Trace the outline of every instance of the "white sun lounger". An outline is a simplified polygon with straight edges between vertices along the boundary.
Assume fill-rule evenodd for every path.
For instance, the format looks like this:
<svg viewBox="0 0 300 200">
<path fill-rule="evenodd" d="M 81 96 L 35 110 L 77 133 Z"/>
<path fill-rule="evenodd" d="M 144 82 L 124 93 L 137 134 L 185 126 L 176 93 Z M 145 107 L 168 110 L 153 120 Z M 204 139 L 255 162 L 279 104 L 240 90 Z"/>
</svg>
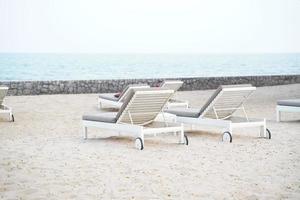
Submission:
<svg viewBox="0 0 300 200">
<path fill-rule="evenodd" d="M 117 93 L 108 93 L 100 94 L 98 98 L 98 107 L 99 109 L 104 108 L 113 108 L 120 109 L 122 105 L 128 94 L 131 89 L 139 89 L 150 88 L 150 86 L 145 84 L 131 84 L 133 85 L 128 85 L 119 95 L 119 97 L 115 97 L 119 94 Z M 181 87 L 183 83 L 182 81 L 174 80 L 166 80 L 165 79 L 159 87 L 159 88 L 173 90 L 174 94 L 166 104 L 166 108 L 177 107 L 183 107 L 187 108 L 188 106 L 188 101 L 182 101 L 175 99 L 176 91 Z"/>
<path fill-rule="evenodd" d="M 8 114 L 9 116 L 9 120 L 13 122 L 14 122 L 14 116 L 12 112 L 12 109 L 4 104 L 4 99 L 7 93 L 8 89 L 8 87 L 0 87 L 0 114 Z"/>
<path fill-rule="evenodd" d="M 99 95 L 98 100 L 98 107 L 99 109 L 104 108 L 114 108 L 118 109 L 121 108 L 122 105 L 125 100 L 131 89 L 144 88 L 148 88 L 151 86 L 144 84 L 130 84 L 132 85 L 128 85 L 120 94 L 116 93 L 104 93 Z M 117 96 L 118 94 L 118 98 Z"/>
<path fill-rule="evenodd" d="M 180 88 L 183 84 L 183 81 L 177 80 L 164 80 L 160 86 L 159 87 L 163 89 L 169 89 L 174 90 L 174 94 L 171 99 L 167 102 L 166 107 L 167 108 L 179 107 L 188 108 L 189 103 L 187 102 L 189 101 L 183 101 L 176 99 L 176 93 Z"/>
<path fill-rule="evenodd" d="M 277 101 L 276 114 L 277 112 L 277 122 L 280 122 L 281 120 L 281 113 L 284 112 L 300 112 L 300 99 L 290 99 L 286 100 L 281 100 Z"/>
<path fill-rule="evenodd" d="M 112 112 L 100 113 L 96 115 L 83 115 L 82 120 L 84 130 L 85 140 L 87 137 L 87 127 L 97 127 L 102 129 L 106 129 L 115 131 L 119 133 L 119 135 L 125 135 L 135 137 L 135 142 L 136 148 L 142 150 L 144 147 L 144 135 L 155 135 L 158 133 L 180 133 L 180 143 L 188 144 L 188 138 L 184 134 L 184 128 L 182 124 L 162 122 L 155 122 L 154 120 L 161 111 L 164 106 L 169 99 L 173 94 L 173 90 L 165 90 L 158 88 L 151 88 L 147 89 L 141 90 L 136 91 L 132 90 L 126 99 L 120 110 L 116 113 Z"/>
<path fill-rule="evenodd" d="M 222 137 L 223 141 L 227 141 L 232 142 L 232 137 L 233 129 L 237 128 L 256 127 L 260 127 L 260 136 L 262 137 L 271 138 L 271 133 L 266 127 L 266 119 L 249 119 L 247 115 L 243 104 L 247 99 L 257 88 L 247 84 L 243 85 L 233 85 L 221 86 L 217 89 L 206 103 L 201 109 L 169 109 L 164 112 L 170 113 L 176 115 L 176 122 L 181 123 L 202 126 L 209 126 L 213 127 L 222 128 L 224 132 Z M 244 114 L 244 117 L 235 117 L 231 116 L 238 110 L 242 110 Z"/>
</svg>

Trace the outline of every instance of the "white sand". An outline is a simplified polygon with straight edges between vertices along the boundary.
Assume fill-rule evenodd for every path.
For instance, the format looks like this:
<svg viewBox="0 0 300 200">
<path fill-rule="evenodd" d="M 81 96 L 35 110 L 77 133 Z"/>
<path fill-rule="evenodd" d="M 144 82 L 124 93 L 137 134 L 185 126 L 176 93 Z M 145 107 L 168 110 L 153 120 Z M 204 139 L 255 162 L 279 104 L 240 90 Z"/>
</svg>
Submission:
<svg viewBox="0 0 300 200">
<path fill-rule="evenodd" d="M 198 132 L 188 133 L 191 145 L 187 146 L 176 144 L 177 140 L 174 136 L 153 137 L 146 139 L 144 151 L 135 150 L 132 138 L 102 137 L 109 135 L 96 129 L 91 129 L 90 137 L 95 138 L 84 141 L 80 121 L 83 112 L 96 112 L 96 94 L 27 96 L 15 96 L 7 97 L 7 104 L 14 108 L 16 123 L 6 122 L 3 117 L 0 123 L 0 198 L 5 199 L 300 199 L 300 114 L 284 114 L 283 119 L 292 120 L 280 123 L 275 123 L 275 107 L 277 99 L 300 97 L 300 84 L 290 85 L 258 88 L 246 105 L 250 117 L 265 117 L 269 120 L 267 124 L 272 133 L 272 140 L 258 139 L 258 129 L 244 130 L 238 130 L 234 133 L 233 144 L 219 142 L 222 135 L 218 132 Z M 202 91 L 180 92 L 177 96 L 182 99 L 190 100 L 191 104 L 200 107 L 213 91 Z"/>
</svg>

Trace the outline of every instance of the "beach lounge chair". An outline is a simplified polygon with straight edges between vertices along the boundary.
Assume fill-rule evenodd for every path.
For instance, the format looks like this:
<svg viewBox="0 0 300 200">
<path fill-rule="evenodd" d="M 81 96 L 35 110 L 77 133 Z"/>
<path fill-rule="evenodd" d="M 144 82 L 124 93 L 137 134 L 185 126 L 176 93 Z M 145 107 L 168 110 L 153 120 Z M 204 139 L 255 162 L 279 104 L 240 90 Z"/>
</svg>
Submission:
<svg viewBox="0 0 300 200">
<path fill-rule="evenodd" d="M 8 87 L 0 87 L 0 114 L 8 114 L 9 116 L 9 120 L 13 122 L 14 122 L 14 116 L 12 112 L 12 109 L 4 104 L 4 99 L 7 93 L 8 89 Z"/>
<path fill-rule="evenodd" d="M 232 142 L 232 134 L 233 129 L 237 128 L 256 127 L 260 127 L 260 136 L 262 137 L 271 138 L 271 133 L 266 127 L 266 119 L 249 119 L 246 112 L 243 104 L 247 99 L 257 88 L 247 84 L 242 85 L 225 85 L 218 87 L 216 91 L 212 95 L 201 109 L 171 109 L 165 110 L 165 112 L 176 115 L 176 122 L 180 123 L 203 126 L 209 126 L 218 128 L 222 128 L 224 132 L 222 136 L 223 141 L 227 141 Z M 233 117 L 233 114 L 238 110 L 242 110 L 244 117 Z"/>
<path fill-rule="evenodd" d="M 281 100 L 277 101 L 276 114 L 277 112 L 277 122 L 280 122 L 281 120 L 281 113 L 284 112 L 300 112 L 300 99 L 290 99 L 286 100 Z"/>
<path fill-rule="evenodd" d="M 104 108 L 117 108 L 117 109 L 121 108 L 122 105 L 128 94 L 131 89 L 144 88 L 148 88 L 151 86 L 144 84 L 130 84 L 120 93 L 104 93 L 99 95 L 98 100 L 98 107 L 99 109 Z"/>
<path fill-rule="evenodd" d="M 151 86 L 144 84 L 131 84 L 126 87 L 121 93 L 108 93 L 100 94 L 98 98 L 98 107 L 99 109 L 104 108 L 113 108 L 120 109 L 122 105 L 124 100 L 129 93 L 130 89 L 139 89 L 148 88 Z M 182 86 L 183 82 L 178 80 L 164 80 L 158 87 L 163 89 L 167 89 L 174 90 L 174 94 L 166 104 L 165 108 L 178 107 L 183 107 L 187 108 L 188 106 L 188 101 L 182 101 L 175 99 L 176 91 Z"/>
<path fill-rule="evenodd" d="M 155 122 L 154 120 L 161 111 L 164 106 L 169 99 L 173 94 L 173 90 L 165 90 L 158 88 L 151 88 L 147 89 L 139 90 L 136 91 L 132 90 L 124 102 L 121 108 L 118 112 L 110 112 L 100 113 L 96 115 L 84 115 L 82 118 L 82 122 L 84 129 L 84 136 L 87 140 L 87 127 L 97 127 L 102 129 L 106 129 L 115 131 L 119 133 L 119 135 L 125 135 L 133 137 L 136 137 L 135 142 L 135 147 L 141 150 L 144 148 L 144 135 L 155 135 L 159 133 L 180 133 L 180 143 L 188 144 L 188 138 L 184 134 L 184 128 L 182 124 L 162 122 Z"/>
<path fill-rule="evenodd" d="M 189 108 L 188 107 L 189 104 L 188 101 L 183 101 L 176 99 L 176 93 L 180 88 L 183 84 L 183 81 L 177 80 L 164 80 L 160 85 L 159 87 L 163 89 L 169 89 L 174 90 L 174 94 L 167 103 L 166 106 L 166 108 L 179 107 Z"/>
</svg>

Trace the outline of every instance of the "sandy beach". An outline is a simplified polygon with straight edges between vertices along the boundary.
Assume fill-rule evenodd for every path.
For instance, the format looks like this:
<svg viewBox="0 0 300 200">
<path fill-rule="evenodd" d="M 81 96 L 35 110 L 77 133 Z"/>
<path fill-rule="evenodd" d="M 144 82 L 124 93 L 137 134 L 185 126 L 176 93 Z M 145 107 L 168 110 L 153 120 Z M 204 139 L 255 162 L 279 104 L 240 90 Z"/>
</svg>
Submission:
<svg viewBox="0 0 300 200">
<path fill-rule="evenodd" d="M 178 138 L 171 135 L 164 135 L 146 138 L 145 149 L 141 151 L 135 149 L 133 139 L 124 137 L 110 137 L 111 133 L 96 129 L 90 129 L 89 140 L 84 140 L 80 121 L 82 114 L 100 112 L 97 108 L 97 94 L 55 95 L 27 96 L 8 96 L 5 103 L 13 108 L 16 122 L 8 122 L 2 115 L 0 121 L 0 199 L 7 199 L 184 199 L 300 199 L 300 114 L 283 113 L 283 122 L 277 124 L 275 112 L 276 100 L 290 98 L 300 98 L 300 84 L 266 87 L 258 87 L 245 106 L 250 117 L 267 119 L 267 126 L 272 132 L 272 140 L 258 138 L 258 129 L 235 130 L 233 137 L 233 143 L 222 143 L 219 130 L 187 132 L 190 142 L 189 146 L 177 144 Z M 191 107 L 201 107 L 209 97 L 213 90 L 195 91 L 178 92 L 177 98 L 184 100 L 189 100 Z"/>
</svg>

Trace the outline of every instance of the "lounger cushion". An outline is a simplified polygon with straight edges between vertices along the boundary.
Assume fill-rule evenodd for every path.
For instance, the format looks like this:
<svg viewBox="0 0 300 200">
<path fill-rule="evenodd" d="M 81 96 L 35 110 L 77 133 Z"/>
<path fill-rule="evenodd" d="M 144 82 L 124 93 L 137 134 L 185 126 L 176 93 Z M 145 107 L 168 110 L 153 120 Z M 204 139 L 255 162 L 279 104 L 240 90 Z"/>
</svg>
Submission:
<svg viewBox="0 0 300 200">
<path fill-rule="evenodd" d="M 88 115 L 83 115 L 82 119 L 84 120 L 93 121 L 101 122 L 112 123 L 116 123 L 117 120 L 116 115 L 117 117 L 117 112 L 107 112 L 103 113 Z"/>
<path fill-rule="evenodd" d="M 186 103 L 187 101 L 176 99 L 174 99 L 170 98 L 169 101 L 171 103 Z"/>
<path fill-rule="evenodd" d="M 175 114 L 177 116 L 184 117 L 188 117 L 197 118 L 199 115 L 200 109 L 190 108 L 171 108 L 173 109 L 168 109 L 163 111 L 171 114 Z"/>
<path fill-rule="evenodd" d="M 115 93 L 102 93 L 104 94 L 100 94 L 99 97 L 100 98 L 112 101 L 117 101 L 120 99 L 116 97 L 115 98 Z"/>
<path fill-rule="evenodd" d="M 222 89 L 227 88 L 233 88 L 248 87 L 254 87 L 250 84 L 237 84 L 233 85 L 222 85 L 218 87 L 221 87 Z"/>
<path fill-rule="evenodd" d="M 114 93 L 114 97 L 119 98 L 121 94 L 120 92 L 115 94 Z"/>
<path fill-rule="evenodd" d="M 300 99 L 290 99 L 286 100 L 279 100 L 278 99 L 277 104 L 283 106 L 287 106 L 300 107 Z"/>
</svg>

